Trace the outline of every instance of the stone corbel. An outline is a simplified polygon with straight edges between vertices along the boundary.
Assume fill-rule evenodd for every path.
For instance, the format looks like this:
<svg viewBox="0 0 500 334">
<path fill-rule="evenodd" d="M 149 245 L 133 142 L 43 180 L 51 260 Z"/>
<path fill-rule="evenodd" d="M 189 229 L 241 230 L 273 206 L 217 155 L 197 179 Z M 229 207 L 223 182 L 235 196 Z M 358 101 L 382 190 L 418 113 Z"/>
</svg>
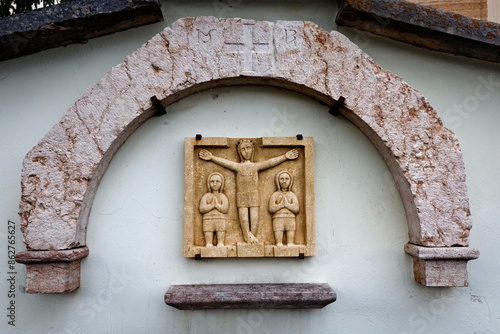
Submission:
<svg viewBox="0 0 500 334">
<path fill-rule="evenodd" d="M 413 257 L 414 277 L 416 281 L 426 286 L 468 286 L 467 264 L 469 260 L 473 260 L 479 258 L 479 250 L 468 247 L 425 247 L 407 243 L 404 248 L 405 252 Z"/>
<path fill-rule="evenodd" d="M 89 252 L 89 247 L 83 247 L 69 250 L 33 251 L 24 251 L 16 254 L 15 259 L 18 263 L 22 263 L 26 265 L 27 274 L 26 279 L 27 293 L 63 293 L 70 292 L 76 289 L 80 286 L 80 264 L 82 259 L 88 256 Z"/>
</svg>

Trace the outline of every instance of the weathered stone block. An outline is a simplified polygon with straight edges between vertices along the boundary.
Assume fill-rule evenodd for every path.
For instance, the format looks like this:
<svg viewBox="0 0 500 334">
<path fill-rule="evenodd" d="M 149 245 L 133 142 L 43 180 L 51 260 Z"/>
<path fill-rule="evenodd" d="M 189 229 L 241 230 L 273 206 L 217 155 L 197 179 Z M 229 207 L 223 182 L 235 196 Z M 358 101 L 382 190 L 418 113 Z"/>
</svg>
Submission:
<svg viewBox="0 0 500 334">
<path fill-rule="evenodd" d="M 307 283 L 295 283 L 289 284 L 283 283 L 281 284 L 225 284 L 203 285 L 174 285 L 169 288 L 164 297 L 165 303 L 181 310 L 233 309 L 301 309 L 322 308 L 336 300 L 337 296 L 334 290 L 326 283 L 321 284 Z"/>
<path fill-rule="evenodd" d="M 264 257 L 265 255 L 265 247 L 264 243 L 255 244 L 237 243 L 237 256 L 240 257 Z"/>
<path fill-rule="evenodd" d="M 413 257 L 414 275 L 416 281 L 426 286 L 468 286 L 467 262 L 474 259 L 479 258 L 479 252 L 475 249 L 467 247 L 452 247 L 448 248 L 438 247 L 423 247 L 410 244 L 405 244 L 405 251 Z"/>
<path fill-rule="evenodd" d="M 201 248 L 201 257 L 204 258 L 209 258 L 224 257 L 228 257 L 228 247 L 212 247 L 210 248 L 205 247 Z"/>
<path fill-rule="evenodd" d="M 298 245 L 297 245 L 292 246 L 274 247 L 274 256 L 277 257 L 299 257 L 300 253 L 304 254 L 304 251 L 305 247 L 302 247 Z"/>
<path fill-rule="evenodd" d="M 76 289 L 80 286 L 80 269 L 81 259 L 87 256 L 90 250 L 86 247 L 76 249 L 59 251 L 26 251 L 16 254 L 16 260 L 17 262 L 26 264 L 27 271 L 26 282 L 26 292 L 31 293 L 61 293 L 70 292 Z"/>
</svg>

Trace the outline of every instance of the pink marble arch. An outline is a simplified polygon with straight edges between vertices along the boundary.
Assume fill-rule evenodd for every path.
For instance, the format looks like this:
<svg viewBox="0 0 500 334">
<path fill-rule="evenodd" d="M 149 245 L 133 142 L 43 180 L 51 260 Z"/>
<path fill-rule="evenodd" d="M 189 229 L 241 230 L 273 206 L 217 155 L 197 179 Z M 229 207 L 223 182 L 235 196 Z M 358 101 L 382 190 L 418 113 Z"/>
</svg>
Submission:
<svg viewBox="0 0 500 334">
<path fill-rule="evenodd" d="M 86 255 L 86 229 L 90 210 L 99 181 L 117 150 L 134 131 L 157 111 L 150 101 L 154 95 L 166 106 L 195 92 L 214 87 L 251 84 L 281 87 L 313 97 L 331 106 L 343 95 L 346 103 L 338 110 L 366 135 L 384 158 L 396 181 L 406 210 L 410 240 L 405 249 L 414 259 L 415 280 L 426 285 L 453 286 L 467 286 L 466 260 L 478 258 L 478 251 L 467 246 L 471 223 L 463 160 L 457 139 L 451 131 L 445 128 L 434 110 L 423 96 L 400 78 L 382 68 L 340 33 L 323 31 L 311 22 L 287 21 L 269 22 L 208 17 L 180 19 L 158 34 L 109 72 L 69 109 L 67 113 L 25 157 L 22 172 L 21 225 L 28 251 L 19 254 L 17 260 L 27 265 L 27 292 L 67 292 L 79 287 L 80 260 Z"/>
</svg>

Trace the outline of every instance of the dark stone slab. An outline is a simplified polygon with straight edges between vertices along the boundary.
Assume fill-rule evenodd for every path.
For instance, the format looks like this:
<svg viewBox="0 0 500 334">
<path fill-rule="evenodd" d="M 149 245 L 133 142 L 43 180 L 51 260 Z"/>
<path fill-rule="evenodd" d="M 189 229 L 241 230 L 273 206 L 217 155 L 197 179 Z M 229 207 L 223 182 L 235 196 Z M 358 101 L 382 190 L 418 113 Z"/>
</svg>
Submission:
<svg viewBox="0 0 500 334">
<path fill-rule="evenodd" d="M 165 295 L 165 303 L 178 309 L 183 310 L 231 309 L 302 309 L 321 308 L 335 301 L 337 296 L 335 292 L 328 284 L 302 283 L 297 283 L 289 284 L 283 283 L 281 284 L 225 284 L 203 285 L 174 285 L 169 288 Z"/>
<path fill-rule="evenodd" d="M 163 20 L 159 0 L 130 0 L 126 1 L 120 0 L 78 0 L 7 17 L 0 18 L 0 61 L 18 57 L 60 46 L 64 46 L 74 43 L 83 43 L 92 38 L 98 37 Z"/>
<path fill-rule="evenodd" d="M 351 27 L 396 40 L 432 50 L 494 62 L 500 62 L 500 24 L 476 19 L 463 15 L 402 0 L 343 0 L 336 21 L 338 25 Z"/>
</svg>

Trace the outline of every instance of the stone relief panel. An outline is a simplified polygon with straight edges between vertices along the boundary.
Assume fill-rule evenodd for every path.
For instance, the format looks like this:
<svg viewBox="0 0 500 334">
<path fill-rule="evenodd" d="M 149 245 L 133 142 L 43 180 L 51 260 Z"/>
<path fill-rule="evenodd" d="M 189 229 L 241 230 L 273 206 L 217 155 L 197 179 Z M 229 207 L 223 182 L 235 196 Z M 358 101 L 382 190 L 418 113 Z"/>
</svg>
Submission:
<svg viewBox="0 0 500 334">
<path fill-rule="evenodd" d="M 313 256 L 315 251 L 314 242 L 314 204 L 313 137 L 246 138 L 185 138 L 185 180 L 184 257 L 292 257 Z"/>
</svg>

